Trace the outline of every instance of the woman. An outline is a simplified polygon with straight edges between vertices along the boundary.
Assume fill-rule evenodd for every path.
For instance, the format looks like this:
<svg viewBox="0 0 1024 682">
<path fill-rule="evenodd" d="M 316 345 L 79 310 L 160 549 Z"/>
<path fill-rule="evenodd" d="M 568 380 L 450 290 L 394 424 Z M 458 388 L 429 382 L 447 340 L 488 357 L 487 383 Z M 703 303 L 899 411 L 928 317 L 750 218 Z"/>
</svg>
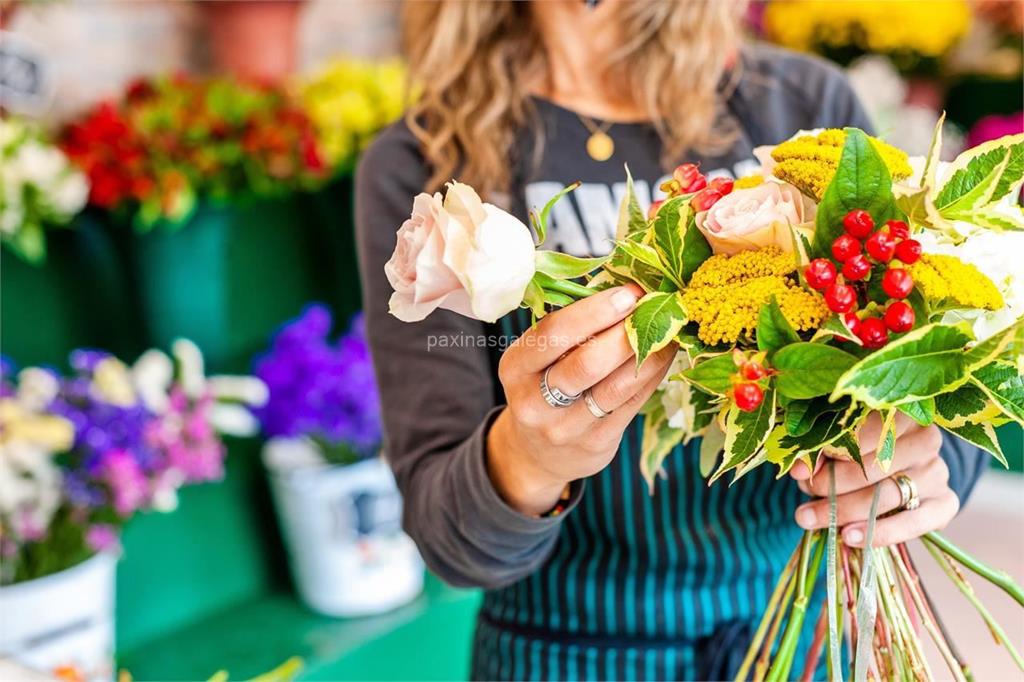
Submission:
<svg viewBox="0 0 1024 682">
<path fill-rule="evenodd" d="M 752 148 L 784 139 L 799 129 L 869 124 L 838 70 L 816 60 L 757 45 L 739 46 L 741 2 L 460 2 L 409 2 L 404 15 L 406 52 L 420 97 L 404 121 L 387 130 L 365 154 L 357 179 L 357 217 L 368 329 L 383 401 L 388 453 L 405 500 L 405 525 L 432 570 L 450 583 L 486 588 L 475 640 L 472 675 L 482 679 L 722 679 L 734 672 L 775 579 L 802 530 L 826 524 L 824 509 L 804 494 L 821 495 L 824 476 L 813 479 L 803 465 L 783 482 L 764 466 L 733 485 L 707 486 L 700 476 L 694 446 L 679 448 L 666 461 L 667 474 L 650 497 L 637 473 L 639 409 L 665 375 L 675 349 L 656 354 L 636 375 L 622 324 L 639 292 L 622 286 L 568 306 L 529 331 L 525 314 L 511 314 L 492 327 L 440 310 L 418 324 L 403 324 L 387 314 L 390 290 L 383 270 L 414 194 L 457 177 L 522 217 L 572 180 L 584 184 L 554 210 L 549 247 L 579 255 L 607 253 L 627 163 L 642 201 L 650 201 L 666 170 L 683 161 L 697 161 L 710 174 L 742 175 L 753 165 Z M 941 458 L 939 433 L 902 422 L 897 462 L 917 484 L 923 504 L 878 522 L 879 543 L 899 542 L 946 525 L 984 461 L 974 450 L 947 442 Z M 861 545 L 872 483 L 884 477 L 869 460 L 870 482 L 851 464 L 836 465 L 844 541 Z M 592 400 L 561 409 L 546 402 L 538 385 L 548 369 L 550 385 L 570 395 L 589 389 Z M 883 484 L 881 506 L 886 512 L 900 505 L 898 485 Z M 861 433 L 864 452 L 872 451 L 880 427 L 874 422 Z"/>
</svg>

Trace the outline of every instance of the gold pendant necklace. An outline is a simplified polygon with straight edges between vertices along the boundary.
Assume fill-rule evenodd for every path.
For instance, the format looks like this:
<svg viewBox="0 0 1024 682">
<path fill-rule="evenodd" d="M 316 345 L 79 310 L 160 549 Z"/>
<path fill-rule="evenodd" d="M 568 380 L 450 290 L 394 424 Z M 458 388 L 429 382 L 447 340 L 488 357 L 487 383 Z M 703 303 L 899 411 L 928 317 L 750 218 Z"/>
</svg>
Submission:
<svg viewBox="0 0 1024 682">
<path fill-rule="evenodd" d="M 595 122 L 581 115 L 577 114 L 580 120 L 591 134 L 586 143 L 586 149 L 589 156 L 596 161 L 602 162 L 608 160 L 614 153 L 614 141 L 607 132 L 613 124 L 609 122 L 605 122 L 602 126 L 597 125 Z"/>
</svg>

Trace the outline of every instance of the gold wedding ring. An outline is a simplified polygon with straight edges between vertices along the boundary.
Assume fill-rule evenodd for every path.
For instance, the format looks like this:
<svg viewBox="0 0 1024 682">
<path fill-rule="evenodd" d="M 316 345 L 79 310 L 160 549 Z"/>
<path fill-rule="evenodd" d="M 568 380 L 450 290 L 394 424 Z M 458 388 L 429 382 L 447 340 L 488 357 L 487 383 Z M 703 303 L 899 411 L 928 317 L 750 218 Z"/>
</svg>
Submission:
<svg viewBox="0 0 1024 682">
<path fill-rule="evenodd" d="M 920 499 L 917 487 L 914 481 L 907 475 L 903 473 L 898 473 L 892 476 L 892 479 L 899 489 L 901 498 L 899 510 L 911 511 L 920 507 Z"/>
<path fill-rule="evenodd" d="M 594 398 L 590 389 L 586 389 L 583 393 L 583 397 L 585 404 L 592 415 L 598 419 L 602 419 L 608 416 L 612 412 L 606 411 L 600 407 Z"/>
</svg>

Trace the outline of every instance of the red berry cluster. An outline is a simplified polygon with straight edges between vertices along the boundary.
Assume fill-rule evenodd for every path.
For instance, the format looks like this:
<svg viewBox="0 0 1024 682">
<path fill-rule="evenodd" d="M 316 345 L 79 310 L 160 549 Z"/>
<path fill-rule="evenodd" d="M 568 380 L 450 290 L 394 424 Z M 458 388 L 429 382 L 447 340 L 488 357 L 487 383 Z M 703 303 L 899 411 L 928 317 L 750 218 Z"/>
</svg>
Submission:
<svg viewBox="0 0 1024 682">
<path fill-rule="evenodd" d="M 671 197 L 686 195 L 693 195 L 690 200 L 692 208 L 696 211 L 704 211 L 709 209 L 719 200 L 733 190 L 734 182 L 730 177 L 717 177 L 709 180 L 699 170 L 698 164 L 686 163 L 677 167 L 673 172 L 672 178 L 661 184 L 660 189 Z M 658 208 L 653 207 L 648 216 L 652 219 Z M 659 207 L 661 202 L 656 202 Z"/>
<path fill-rule="evenodd" d="M 755 410 L 763 402 L 764 394 L 760 382 L 774 373 L 764 365 L 765 353 L 759 353 L 749 359 L 738 348 L 733 355 L 733 359 L 738 371 L 731 376 L 733 385 L 732 396 L 737 407 L 741 410 L 749 412 Z"/>
<path fill-rule="evenodd" d="M 915 285 L 908 270 L 892 265 L 894 259 L 906 265 L 916 262 L 921 256 L 921 244 L 911 238 L 908 225 L 904 221 L 890 220 L 881 228 L 876 230 L 874 220 L 867 211 L 857 209 L 849 212 L 843 219 L 844 232 L 832 242 L 831 251 L 834 261 L 823 258 L 814 259 L 803 269 L 808 286 L 823 292 L 826 303 L 833 312 L 840 314 L 851 331 L 869 348 L 879 348 L 889 342 L 889 332 L 900 333 L 909 331 L 915 323 L 914 309 L 904 301 Z M 866 282 L 874 272 L 881 272 L 881 289 L 890 300 L 881 317 L 866 316 L 862 319 L 855 313 L 860 299 L 868 300 Z"/>
</svg>

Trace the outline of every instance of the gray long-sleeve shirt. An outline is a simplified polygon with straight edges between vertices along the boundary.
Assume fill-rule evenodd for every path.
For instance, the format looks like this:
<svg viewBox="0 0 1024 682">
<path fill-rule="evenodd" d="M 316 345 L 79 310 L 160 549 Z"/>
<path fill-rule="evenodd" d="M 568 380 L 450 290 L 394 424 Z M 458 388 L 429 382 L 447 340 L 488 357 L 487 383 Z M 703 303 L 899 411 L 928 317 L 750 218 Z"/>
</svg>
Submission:
<svg viewBox="0 0 1024 682">
<path fill-rule="evenodd" d="M 512 584 L 540 570 L 553 570 L 551 556 L 581 496 L 595 494 L 596 481 L 575 486 L 569 512 L 555 518 L 530 518 L 510 508 L 496 492 L 487 474 L 485 448 L 486 431 L 504 401 L 496 375 L 497 358 L 515 328 L 515 315 L 494 327 L 442 310 L 417 323 L 408 325 L 388 315 L 389 286 L 382 267 L 394 249 L 396 230 L 408 216 L 413 196 L 423 190 L 429 172 L 416 140 L 403 122 L 386 130 L 366 152 L 359 167 L 356 188 L 356 218 L 367 325 L 382 400 L 387 452 L 405 501 L 404 524 L 430 568 L 449 583 L 493 588 Z M 659 164 L 661 145 L 652 127 L 644 124 L 615 124 L 608 130 L 617 145 L 614 157 L 605 163 L 593 161 L 583 151 L 588 131 L 573 112 L 537 98 L 538 124 L 545 128 L 546 144 L 538 167 L 528 163 L 532 134 L 525 130 L 520 145 L 509 152 L 517 181 L 511 198 L 513 210 L 524 220 L 527 205 L 540 205 L 557 189 L 578 178 L 585 184 L 555 209 L 548 247 L 582 255 L 606 251 L 614 228 L 614 211 L 622 191 L 623 163 L 629 164 L 643 202 L 648 201 L 664 173 Z M 745 51 L 740 83 L 727 102 L 728 114 L 738 122 L 741 133 L 732 151 L 720 157 L 699 159 L 705 172 L 741 175 L 754 163 L 750 152 L 755 145 L 777 143 L 799 129 L 853 125 L 866 128 L 870 125 L 839 71 L 820 61 L 760 45 Z M 987 459 L 970 445 L 949 438 L 943 453 L 951 469 L 953 488 L 965 499 Z M 780 483 L 768 492 L 785 499 L 778 523 L 791 523 L 791 510 L 799 500 Z M 665 483 L 657 495 L 675 495 Z"/>
</svg>

